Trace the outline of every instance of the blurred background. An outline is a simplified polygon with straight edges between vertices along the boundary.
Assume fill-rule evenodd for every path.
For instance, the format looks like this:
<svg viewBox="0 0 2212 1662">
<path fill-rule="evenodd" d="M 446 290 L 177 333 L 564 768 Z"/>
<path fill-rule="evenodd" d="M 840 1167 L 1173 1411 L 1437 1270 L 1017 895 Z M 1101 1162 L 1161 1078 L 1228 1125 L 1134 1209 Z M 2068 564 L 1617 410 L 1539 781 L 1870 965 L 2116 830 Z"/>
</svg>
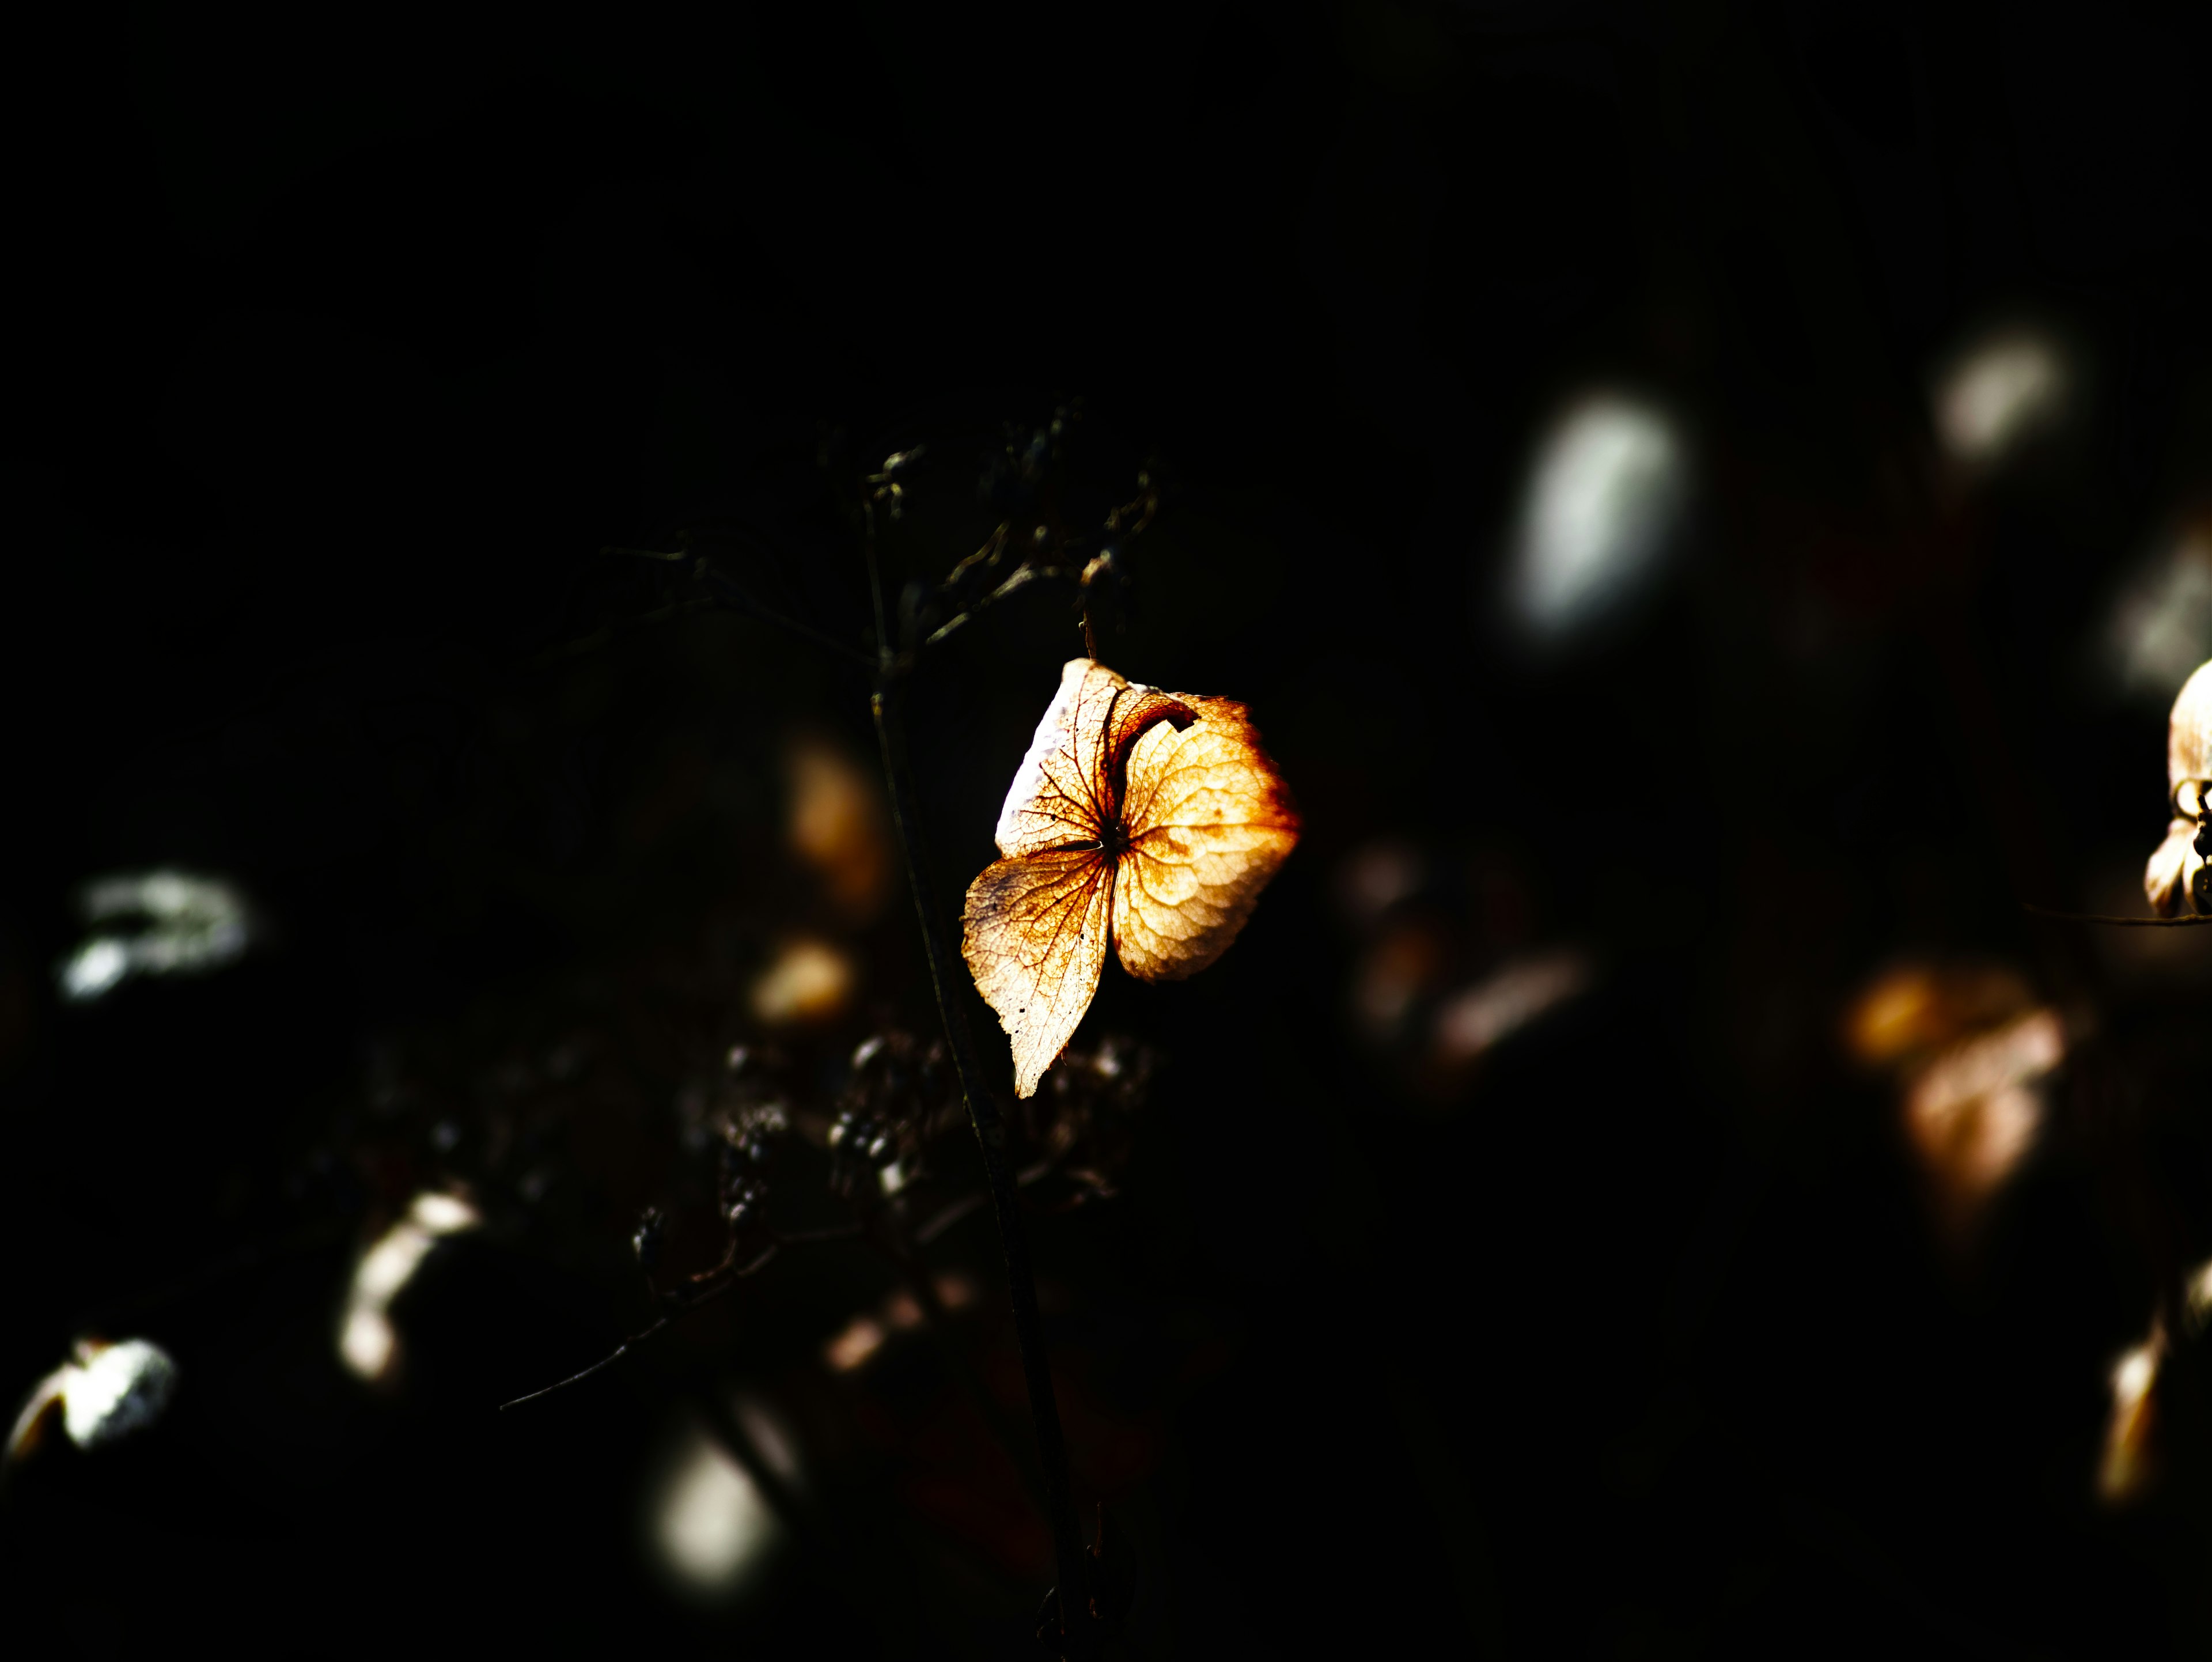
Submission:
<svg viewBox="0 0 2212 1662">
<path fill-rule="evenodd" d="M 10 712 L 0 899 L 0 1384 L 22 1405 L 0 1492 L 0 1622 L 88 1657 L 210 1636 L 255 1654 L 738 1645 L 767 1655 L 1024 1655 L 1052 1568 L 1022 1470 L 1027 1420 L 974 1146 L 949 1121 L 927 973 L 877 775 L 864 672 L 752 617 L 685 607 L 675 569 L 603 549 L 702 551 L 774 607 L 859 650 L 870 624 L 859 538 L 832 482 L 918 444 L 889 580 L 936 581 L 1027 499 L 1019 460 L 1057 417 L 1056 500 L 1079 529 L 1151 479 L 1160 495 L 1098 653 L 1131 679 L 1249 703 L 1304 810 L 1306 837 L 1228 957 L 1188 984 L 1143 987 L 1111 967 L 1072 1055 L 1018 1127 L 1040 1172 L 1030 1225 L 1081 1509 L 1101 1506 L 1138 1579 L 1126 1653 L 1656 1657 L 2211 1654 L 2212 934 L 2050 924 L 2021 904 L 2142 915 L 2142 867 L 2163 833 L 2166 711 L 2212 643 L 2212 343 L 2201 107 L 2182 6 L 1222 3 L 556 10 L 73 8 L 20 49 L 35 128 L 18 161 L 22 533 L 0 579 Z M 945 894 L 986 865 L 998 802 L 1080 633 L 1066 587 L 1038 584 L 946 640 L 915 684 L 916 766 Z M 602 1374 L 503 1415 L 653 1318 L 635 1233 L 664 1285 L 714 1263 L 734 1205 L 751 1228 L 830 1229 L 896 1190 L 926 1239 L 918 1263 L 851 1239 L 794 1248 Z"/>
</svg>

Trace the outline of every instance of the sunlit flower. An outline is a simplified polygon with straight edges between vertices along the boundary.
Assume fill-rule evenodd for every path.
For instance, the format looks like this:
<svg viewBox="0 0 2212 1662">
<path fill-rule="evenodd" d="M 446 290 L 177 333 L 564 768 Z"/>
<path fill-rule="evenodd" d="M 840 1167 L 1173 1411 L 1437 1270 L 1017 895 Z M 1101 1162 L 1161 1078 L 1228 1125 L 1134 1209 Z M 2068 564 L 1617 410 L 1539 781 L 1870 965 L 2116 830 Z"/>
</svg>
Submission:
<svg viewBox="0 0 2212 1662">
<path fill-rule="evenodd" d="M 1002 856 L 971 883 L 965 902 L 963 953 L 978 987 L 1011 1039 L 1017 1096 L 1027 1098 L 1067 1044 L 1093 998 L 1109 952 L 1140 980 L 1180 980 L 1209 965 L 1228 949 L 1299 835 L 1299 816 L 1244 707 L 1230 700 L 1136 685 L 1091 659 L 1071 660 L 1007 794 L 994 835 Z"/>
<path fill-rule="evenodd" d="M 2145 892 L 2154 910 L 2167 917 L 2188 911 L 2212 916 L 2212 661 L 2198 666 L 2179 692 L 2171 714 L 2168 754 L 2169 799 L 2173 813 L 2165 839 L 2149 860 L 2144 876 Z"/>
</svg>

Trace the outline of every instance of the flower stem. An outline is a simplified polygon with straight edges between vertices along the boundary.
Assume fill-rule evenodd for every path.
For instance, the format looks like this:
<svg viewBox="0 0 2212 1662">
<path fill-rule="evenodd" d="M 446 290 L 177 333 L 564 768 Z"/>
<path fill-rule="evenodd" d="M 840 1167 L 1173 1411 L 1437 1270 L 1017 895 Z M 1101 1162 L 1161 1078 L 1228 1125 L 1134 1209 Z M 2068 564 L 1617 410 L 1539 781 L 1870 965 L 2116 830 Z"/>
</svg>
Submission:
<svg viewBox="0 0 2212 1662">
<path fill-rule="evenodd" d="M 967 1109 L 981 1149 L 1006 1266 L 1013 1319 L 1037 1441 L 1048 1516 L 1054 1539 L 1062 1646 L 1071 1656 L 1096 1653 L 1093 1629 L 1083 1620 L 1084 1551 L 1072 1495 L 1066 1454 L 1036 1302 L 1032 1267 L 1008 1154 L 1006 1126 L 982 1072 L 962 995 L 962 967 L 951 950 L 930 876 L 911 765 L 897 701 L 900 678 L 887 666 L 872 701 L 896 832 L 907 865 L 939 1008 Z"/>
</svg>

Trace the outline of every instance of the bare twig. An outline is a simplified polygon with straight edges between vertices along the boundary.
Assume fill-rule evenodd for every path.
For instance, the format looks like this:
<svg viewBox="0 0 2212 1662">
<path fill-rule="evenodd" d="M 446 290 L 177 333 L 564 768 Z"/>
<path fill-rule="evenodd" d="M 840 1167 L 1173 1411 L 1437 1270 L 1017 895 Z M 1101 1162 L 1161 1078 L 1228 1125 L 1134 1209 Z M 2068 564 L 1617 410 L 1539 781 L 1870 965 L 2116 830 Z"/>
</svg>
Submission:
<svg viewBox="0 0 2212 1662">
<path fill-rule="evenodd" d="M 614 619 L 586 635 L 548 648 L 536 656 L 535 664 L 541 667 L 599 649 L 625 630 L 668 620 L 688 612 L 715 609 L 718 604 L 714 599 L 702 597 L 669 604 L 632 617 Z"/>
<path fill-rule="evenodd" d="M 942 587 L 946 592 L 955 588 L 970 570 L 979 566 L 994 567 L 1003 556 L 1011 529 L 1010 522 L 1002 522 L 995 527 L 981 548 L 957 564 Z"/>
<path fill-rule="evenodd" d="M 913 1230 L 913 1239 L 917 1245 L 929 1245 L 969 1216 L 989 1199 L 988 1190 L 972 1190 L 951 1202 Z M 1051 1154 L 1024 1169 L 1014 1178 L 1017 1188 L 1029 1188 L 1059 1169 L 1065 1151 Z"/>
<path fill-rule="evenodd" d="M 1148 527 L 1158 508 L 1159 496 L 1148 466 L 1139 477 L 1139 496 L 1109 512 L 1104 527 L 1109 533 L 1118 532 L 1129 538 L 1139 535 Z M 1124 523 L 1133 515 L 1135 523 Z"/>
<path fill-rule="evenodd" d="M 1011 575 L 1006 580 L 933 631 L 924 642 L 924 647 L 934 646 L 997 602 L 1039 581 L 1077 579 L 1080 574 L 1068 567 L 1024 565 Z"/>
<path fill-rule="evenodd" d="M 623 1340 L 613 1351 L 580 1372 L 540 1389 L 501 1404 L 501 1411 L 535 1401 L 579 1383 L 608 1367 L 682 1318 L 714 1301 L 743 1280 L 757 1272 L 788 1247 L 859 1239 L 862 1232 L 858 1225 L 778 1236 L 742 1266 L 734 1265 L 734 1251 L 720 1264 L 693 1280 L 688 1291 L 671 1296 L 676 1304 L 644 1329 Z"/>
<path fill-rule="evenodd" d="M 665 551 L 608 545 L 601 549 L 602 555 L 671 564 L 691 563 L 690 576 L 706 586 L 710 594 L 672 602 L 629 618 L 614 619 L 586 635 L 545 649 L 535 660 L 542 665 L 599 648 L 623 630 L 666 620 L 688 612 L 716 608 L 735 611 L 766 622 L 859 667 L 874 668 L 874 660 L 859 648 L 766 604 L 705 556 L 696 556 L 685 549 Z"/>
<path fill-rule="evenodd" d="M 718 598 L 732 609 L 750 614 L 807 641 L 853 664 L 865 667 L 872 667 L 868 655 L 862 650 L 764 604 L 719 568 L 703 559 L 700 563 L 699 575 Z"/>
</svg>

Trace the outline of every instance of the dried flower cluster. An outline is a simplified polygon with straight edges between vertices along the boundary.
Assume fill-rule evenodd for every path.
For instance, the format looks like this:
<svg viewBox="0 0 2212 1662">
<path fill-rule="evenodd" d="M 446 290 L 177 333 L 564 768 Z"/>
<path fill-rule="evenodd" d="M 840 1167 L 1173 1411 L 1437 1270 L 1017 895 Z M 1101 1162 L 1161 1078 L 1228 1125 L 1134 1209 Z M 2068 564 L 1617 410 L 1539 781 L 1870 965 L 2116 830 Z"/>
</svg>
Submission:
<svg viewBox="0 0 2212 1662">
<path fill-rule="evenodd" d="M 1093 998 L 1109 950 L 1140 980 L 1182 979 L 1216 961 L 1243 928 L 1262 889 L 1297 843 L 1300 823 L 1289 794 L 1242 704 L 1134 685 L 1090 659 L 1071 660 L 1006 799 L 994 835 L 1002 856 L 971 884 L 965 904 L 963 953 L 978 987 L 1011 1038 L 1017 1095 L 1026 1099 L 1069 1041 Z"/>
</svg>

